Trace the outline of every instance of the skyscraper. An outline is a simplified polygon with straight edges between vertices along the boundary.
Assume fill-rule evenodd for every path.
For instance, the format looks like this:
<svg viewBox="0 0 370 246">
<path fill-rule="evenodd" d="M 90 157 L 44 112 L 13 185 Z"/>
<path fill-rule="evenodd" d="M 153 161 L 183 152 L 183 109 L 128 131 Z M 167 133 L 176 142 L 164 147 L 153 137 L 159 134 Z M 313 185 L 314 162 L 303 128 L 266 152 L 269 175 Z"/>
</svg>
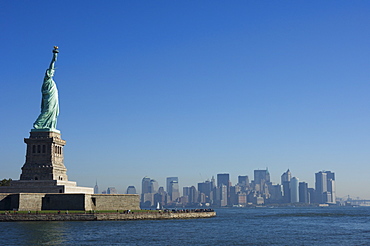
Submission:
<svg viewBox="0 0 370 246">
<path fill-rule="evenodd" d="M 227 206 L 228 204 L 228 194 L 227 190 L 228 192 L 228 187 L 225 185 L 221 183 L 219 187 L 218 188 L 218 205 L 222 207 Z"/>
<path fill-rule="evenodd" d="M 167 177 L 166 180 L 166 189 L 167 193 L 171 194 L 169 193 L 173 192 L 169 189 L 171 189 L 171 183 L 172 181 L 176 181 L 179 182 L 178 177 Z"/>
<path fill-rule="evenodd" d="M 158 190 L 158 183 L 154 180 L 147 177 L 144 177 L 142 180 L 142 186 L 141 203 L 141 207 L 149 207 L 153 205 L 154 201 L 154 192 L 157 192 Z"/>
<path fill-rule="evenodd" d="M 282 186 L 279 184 L 275 185 L 271 185 L 271 189 L 270 194 L 271 194 L 270 201 L 272 203 L 281 203 L 282 201 Z"/>
<path fill-rule="evenodd" d="M 286 172 L 281 175 L 281 182 L 283 189 L 283 203 L 290 203 L 291 200 L 290 195 L 290 189 L 291 173 L 289 169 Z"/>
<path fill-rule="evenodd" d="M 229 198 L 230 194 L 230 181 L 229 174 L 225 173 L 223 174 L 217 174 L 217 186 L 218 200 L 215 202 L 221 206 L 226 206 L 229 204 L 230 204 Z"/>
<path fill-rule="evenodd" d="M 136 191 L 136 190 L 135 186 L 128 186 L 126 193 L 127 194 L 137 194 Z"/>
<path fill-rule="evenodd" d="M 291 203 L 298 203 L 299 201 L 299 182 L 298 178 L 294 177 L 290 180 L 290 195 Z"/>
<path fill-rule="evenodd" d="M 94 187 L 94 194 L 99 194 L 99 190 L 97 181 L 96 180 L 96 185 Z"/>
<path fill-rule="evenodd" d="M 268 170 L 266 167 L 266 170 L 254 170 L 254 180 L 255 190 L 259 192 L 263 195 L 267 193 L 269 193 L 267 188 L 266 184 L 270 182 L 270 175 Z"/>
<path fill-rule="evenodd" d="M 159 185 L 158 187 L 158 182 L 156 180 L 152 179 L 150 181 L 150 193 L 157 193 L 158 191 Z"/>
<path fill-rule="evenodd" d="M 315 174 L 315 180 L 316 198 L 316 202 L 321 203 L 335 203 L 336 201 L 335 186 L 335 175 L 333 172 L 329 171 L 321 171 Z"/>
<path fill-rule="evenodd" d="M 198 183 L 198 190 L 201 195 L 202 193 L 205 195 L 205 199 L 206 201 L 204 202 L 209 202 L 211 201 L 211 197 L 212 187 L 211 188 L 212 183 L 211 182 L 207 180 L 208 181 L 206 181 L 202 183 Z"/>
<path fill-rule="evenodd" d="M 302 203 L 306 203 L 306 204 L 310 203 L 309 196 L 308 187 L 308 183 L 304 182 L 299 182 L 299 202 Z"/>
<path fill-rule="evenodd" d="M 229 174 L 223 173 L 225 174 L 217 174 L 217 187 L 220 187 L 221 185 L 222 184 L 227 186 L 228 187 L 229 187 L 230 177 L 229 179 Z"/>
<path fill-rule="evenodd" d="M 118 193 L 115 187 L 108 187 L 107 192 L 107 194 L 118 194 Z"/>
<path fill-rule="evenodd" d="M 142 194 L 149 193 L 151 193 L 151 189 L 150 182 L 151 179 L 147 177 L 144 177 L 142 180 Z"/>
<path fill-rule="evenodd" d="M 178 181 L 174 180 L 170 182 L 170 190 L 169 194 L 170 198 L 170 201 L 174 202 L 180 197 L 179 186 Z"/>
<path fill-rule="evenodd" d="M 238 176 L 238 182 L 239 186 L 240 186 L 244 189 L 247 187 L 249 187 L 249 179 L 247 175 L 243 176 Z"/>
<path fill-rule="evenodd" d="M 281 183 L 286 182 L 284 181 L 288 181 L 288 183 L 291 179 L 291 173 L 289 169 L 281 175 Z"/>
</svg>

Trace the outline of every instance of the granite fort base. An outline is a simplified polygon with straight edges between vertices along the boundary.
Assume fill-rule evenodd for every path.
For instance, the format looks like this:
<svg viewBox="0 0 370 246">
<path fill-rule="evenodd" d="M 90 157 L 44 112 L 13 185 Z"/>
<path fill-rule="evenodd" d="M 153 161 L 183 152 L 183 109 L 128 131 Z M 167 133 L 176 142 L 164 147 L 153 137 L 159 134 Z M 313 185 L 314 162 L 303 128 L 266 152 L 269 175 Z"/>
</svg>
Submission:
<svg viewBox="0 0 370 246">
<path fill-rule="evenodd" d="M 15 193 L 13 194 L 0 194 L 0 210 L 38 211 L 45 210 L 82 210 L 86 211 L 91 210 L 139 210 L 139 195 L 123 194 L 65 194 L 31 193 Z"/>
</svg>

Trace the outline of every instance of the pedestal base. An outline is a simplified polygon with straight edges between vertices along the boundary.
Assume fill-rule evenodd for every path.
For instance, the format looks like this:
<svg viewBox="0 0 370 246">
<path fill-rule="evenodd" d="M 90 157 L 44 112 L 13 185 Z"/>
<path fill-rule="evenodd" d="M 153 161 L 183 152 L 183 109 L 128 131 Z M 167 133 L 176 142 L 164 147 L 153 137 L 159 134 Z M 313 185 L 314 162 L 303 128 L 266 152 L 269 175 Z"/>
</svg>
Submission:
<svg viewBox="0 0 370 246">
<path fill-rule="evenodd" d="M 79 187 L 76 182 L 71 181 L 49 180 L 16 180 L 12 181 L 10 186 L 4 186 L 0 187 L 0 193 L 75 193 L 92 194 L 94 193 L 93 188 L 85 187 Z"/>
</svg>

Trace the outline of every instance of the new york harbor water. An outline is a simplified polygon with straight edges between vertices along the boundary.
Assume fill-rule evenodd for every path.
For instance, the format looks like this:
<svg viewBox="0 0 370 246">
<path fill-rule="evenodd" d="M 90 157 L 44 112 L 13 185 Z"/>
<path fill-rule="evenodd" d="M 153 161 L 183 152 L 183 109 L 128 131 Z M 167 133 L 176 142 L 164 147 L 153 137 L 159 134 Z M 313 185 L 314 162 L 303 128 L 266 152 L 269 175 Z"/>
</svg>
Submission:
<svg viewBox="0 0 370 246">
<path fill-rule="evenodd" d="M 266 208 L 232 208 L 216 209 L 217 216 L 213 218 L 201 219 L 167 220 L 115 221 L 93 221 L 81 222 L 77 221 L 57 222 L 4 222 L 0 223 L 1 230 L 0 241 L 2 245 L 370 245 L 370 207 L 304 207 Z"/>
</svg>

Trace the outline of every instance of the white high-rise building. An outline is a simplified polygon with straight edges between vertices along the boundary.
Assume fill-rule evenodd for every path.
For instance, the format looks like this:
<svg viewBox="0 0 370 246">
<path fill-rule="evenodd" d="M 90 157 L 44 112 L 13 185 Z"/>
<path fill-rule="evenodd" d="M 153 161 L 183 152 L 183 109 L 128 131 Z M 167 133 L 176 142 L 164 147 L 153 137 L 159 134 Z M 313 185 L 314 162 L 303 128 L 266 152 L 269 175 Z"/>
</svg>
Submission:
<svg viewBox="0 0 370 246">
<path fill-rule="evenodd" d="M 335 181 L 335 176 L 334 172 L 328 171 L 321 171 L 315 174 L 315 178 L 316 202 L 319 203 L 334 203 L 336 202 Z"/>
<path fill-rule="evenodd" d="M 291 203 L 298 203 L 299 201 L 299 179 L 295 177 L 292 177 L 290 181 L 290 195 Z"/>
</svg>

